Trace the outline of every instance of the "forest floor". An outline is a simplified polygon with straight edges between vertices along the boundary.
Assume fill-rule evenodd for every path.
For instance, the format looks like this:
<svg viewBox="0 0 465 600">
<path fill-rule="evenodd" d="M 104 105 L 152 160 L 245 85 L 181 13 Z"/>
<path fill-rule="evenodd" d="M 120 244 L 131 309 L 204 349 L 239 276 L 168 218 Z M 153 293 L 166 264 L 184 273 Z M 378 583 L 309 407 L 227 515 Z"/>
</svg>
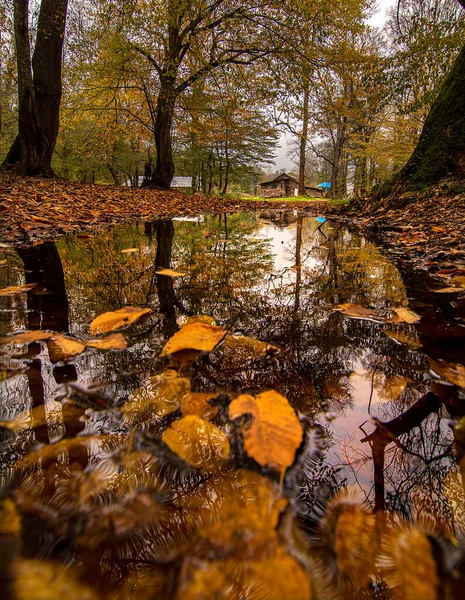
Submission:
<svg viewBox="0 0 465 600">
<path fill-rule="evenodd" d="M 303 210 L 308 214 L 323 214 L 327 208 L 327 201 L 277 202 L 210 197 L 199 194 L 188 195 L 172 190 L 135 189 L 108 185 L 92 185 L 59 180 L 19 177 L 6 173 L 0 173 L 0 242 L 12 245 L 30 245 L 41 241 L 50 240 L 67 234 L 94 231 L 116 224 L 170 218 L 178 216 L 194 216 L 207 212 L 215 214 L 229 212 L 288 209 L 295 208 Z"/>
<path fill-rule="evenodd" d="M 368 199 L 352 202 L 349 207 L 341 207 L 336 218 L 345 222 L 358 225 L 362 231 L 375 233 L 390 257 L 416 270 L 427 272 L 442 282 L 441 291 L 458 292 L 465 287 L 465 185 L 461 182 L 447 181 L 424 192 L 398 194 L 379 201 Z"/>
</svg>

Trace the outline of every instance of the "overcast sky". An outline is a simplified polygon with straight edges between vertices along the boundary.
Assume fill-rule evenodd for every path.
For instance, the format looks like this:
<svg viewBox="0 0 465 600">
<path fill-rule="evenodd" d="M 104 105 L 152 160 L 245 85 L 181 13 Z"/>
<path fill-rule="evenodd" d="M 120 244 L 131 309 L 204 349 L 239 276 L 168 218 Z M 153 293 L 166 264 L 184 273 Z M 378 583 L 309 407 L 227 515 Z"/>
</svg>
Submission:
<svg viewBox="0 0 465 600">
<path fill-rule="evenodd" d="M 284 169 L 287 171 L 294 169 L 295 165 L 291 159 L 289 159 L 287 155 L 289 151 L 288 144 L 288 135 L 282 134 L 280 141 L 280 145 L 276 151 L 275 169 Z M 388 8 L 396 4 L 398 0 L 378 0 L 377 4 L 378 8 L 377 12 L 366 22 L 373 27 L 382 27 L 386 19 L 386 12 Z"/>
</svg>

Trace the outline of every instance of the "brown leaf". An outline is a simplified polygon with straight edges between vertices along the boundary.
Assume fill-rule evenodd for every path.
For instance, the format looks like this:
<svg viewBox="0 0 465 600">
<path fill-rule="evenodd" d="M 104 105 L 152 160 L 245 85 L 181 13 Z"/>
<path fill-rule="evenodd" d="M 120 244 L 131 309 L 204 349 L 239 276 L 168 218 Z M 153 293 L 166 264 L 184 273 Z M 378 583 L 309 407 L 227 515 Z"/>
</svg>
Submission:
<svg viewBox="0 0 465 600">
<path fill-rule="evenodd" d="M 332 310 L 340 312 L 346 316 L 357 319 L 362 319 L 375 320 L 384 323 L 385 319 L 379 316 L 372 310 L 361 306 L 356 304 L 347 303 L 332 307 Z"/>
<path fill-rule="evenodd" d="M 302 427 L 296 414 L 286 398 L 274 391 L 269 391 L 256 396 L 242 395 L 235 399 L 229 406 L 229 417 L 233 420 L 243 415 L 252 414 L 252 423 L 242 423 L 242 432 L 244 439 L 244 447 L 248 455 L 257 461 L 261 466 L 274 468 L 282 472 L 293 463 L 296 451 L 302 442 L 303 434 Z"/>
<path fill-rule="evenodd" d="M 58 362 L 67 360 L 82 353 L 85 349 L 86 345 L 81 341 L 58 334 L 56 334 L 47 341 L 47 345 L 51 362 Z"/>
<path fill-rule="evenodd" d="M 180 351 L 185 350 L 212 351 L 219 342 L 225 337 L 227 332 L 220 327 L 213 326 L 202 323 L 194 323 L 185 326 L 171 337 L 165 345 L 160 356 L 165 356 Z"/>
<path fill-rule="evenodd" d="M 418 323 L 421 319 L 420 315 L 409 309 L 404 307 L 397 307 L 392 310 L 397 314 L 399 318 L 396 322 L 404 322 L 409 324 L 413 324 Z"/>
<path fill-rule="evenodd" d="M 86 346 L 96 348 L 102 350 L 123 350 L 127 348 L 127 342 L 124 336 L 120 333 L 117 333 L 100 339 L 88 340 L 85 342 Z"/>
<path fill-rule="evenodd" d="M 192 415 L 196 415 L 205 420 L 210 420 L 214 418 L 218 411 L 218 407 L 210 405 L 208 401 L 217 395 L 213 393 L 192 393 L 192 392 L 185 395 L 181 398 L 180 407 L 183 416 Z"/>
<path fill-rule="evenodd" d="M 175 370 L 168 370 L 163 373 L 153 377 L 146 382 L 137 390 L 132 395 L 128 402 L 121 409 L 127 423 L 134 425 L 160 418 L 169 414 L 178 409 L 182 397 L 186 394 L 190 392 L 190 381 L 186 378 L 179 378 Z"/>
<path fill-rule="evenodd" d="M 399 343 L 407 345 L 413 349 L 417 349 L 421 347 L 421 344 L 417 335 L 414 333 L 406 331 L 398 331 L 386 329 L 384 331 L 385 335 L 386 335 Z"/>
<path fill-rule="evenodd" d="M 226 436 L 219 428 L 195 415 L 188 415 L 174 422 L 164 433 L 162 439 L 169 448 L 189 464 L 204 471 L 215 472 L 225 467 L 229 458 L 230 450 L 229 442 Z"/>
<path fill-rule="evenodd" d="M 38 284 L 27 284 L 25 285 L 15 286 L 5 287 L 7 288 L 0 289 L 0 296 L 3 296 L 14 295 L 22 293 L 26 293 L 38 286 L 36 285 Z"/>
<path fill-rule="evenodd" d="M 118 329 L 131 324 L 135 322 L 143 316 L 151 312 L 151 309 L 145 307 L 145 309 L 128 306 L 118 310 L 105 313 L 99 316 L 93 320 L 90 326 L 90 333 L 93 335 L 104 333 Z"/>
<path fill-rule="evenodd" d="M 445 287 L 447 288 L 435 289 L 429 290 L 435 293 L 445 293 L 443 294 L 450 293 L 460 293 L 464 292 L 464 288 L 449 287 Z"/>
<path fill-rule="evenodd" d="M 431 369 L 439 375 L 448 381 L 460 387 L 465 387 L 465 366 L 459 364 L 449 363 L 445 361 L 441 360 L 435 360 L 431 358 L 429 360 Z"/>
<path fill-rule="evenodd" d="M 0 338 L 0 345 L 5 345 L 10 344 L 21 345 L 49 339 L 55 335 L 53 332 L 49 332 L 40 330 L 34 330 L 10 336 Z"/>
</svg>

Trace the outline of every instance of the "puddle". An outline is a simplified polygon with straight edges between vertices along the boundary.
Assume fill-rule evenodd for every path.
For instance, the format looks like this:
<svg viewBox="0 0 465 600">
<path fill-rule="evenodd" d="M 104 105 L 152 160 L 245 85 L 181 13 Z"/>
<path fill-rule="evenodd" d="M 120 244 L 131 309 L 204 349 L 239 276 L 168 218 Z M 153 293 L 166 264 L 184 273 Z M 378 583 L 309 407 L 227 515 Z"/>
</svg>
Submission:
<svg viewBox="0 0 465 600">
<path fill-rule="evenodd" d="M 463 325 L 448 303 L 427 302 L 415 285 L 381 254 L 375 244 L 335 224 L 285 211 L 278 213 L 224 215 L 188 220 L 176 219 L 109 229 L 94 236 L 73 236 L 27 249 L 0 248 L 0 287 L 38 284 L 30 292 L 0 298 L 0 335 L 5 336 L 23 330 L 50 330 L 88 341 L 90 322 L 101 314 L 128 306 L 149 308 L 153 311 L 123 331 L 129 348 L 105 351 L 89 347 L 69 360 L 52 363 L 46 341 L 3 347 L 0 422 L 26 420 L 26 426 L 0 428 L 0 462 L 4 483 L 10 485 L 15 463 L 40 445 L 92 436 L 82 457 L 67 445 L 60 451 L 53 477 L 65 477 L 66 485 L 53 490 L 47 512 L 36 506 L 49 482 L 42 456 L 34 491 L 20 483 L 18 505 L 25 521 L 34 517 L 45 522 L 48 537 L 70 542 L 65 548 L 40 536 L 29 543 L 28 556 L 75 561 L 96 579 L 98 589 L 128 589 L 135 584 L 125 569 L 136 566 L 138 584 L 158 597 L 206 597 L 191 583 L 196 574 L 233 555 L 252 565 L 260 552 L 255 545 L 214 534 L 204 515 L 215 503 L 216 521 L 228 529 L 231 518 L 241 526 L 241 518 L 222 505 L 230 498 L 240 506 L 236 489 L 253 485 L 240 477 L 258 477 L 259 467 L 235 453 L 238 468 L 233 482 L 224 478 L 207 489 L 205 477 L 192 472 L 192 466 L 162 468 L 161 433 L 174 420 L 168 413 L 154 426 L 139 429 L 128 444 L 128 431 L 118 411 L 149 378 L 166 371 L 168 359 L 159 356 L 164 345 L 187 316 L 208 315 L 235 337 L 192 363 L 181 364 L 180 376 L 190 379 L 193 392 L 228 395 L 255 394 L 271 389 L 286 397 L 300 415 L 308 441 L 299 466 L 289 470 L 283 489 L 305 529 L 311 530 L 328 498 L 348 484 L 372 507 L 410 517 L 426 512 L 455 536 L 463 522 L 463 490 L 451 494 L 451 481 L 459 480 L 451 423 L 461 414 L 456 389 L 431 372 L 429 357 L 463 361 Z M 346 302 L 367 307 L 389 319 L 395 307 L 410 306 L 423 317 L 419 324 L 389 324 L 350 318 L 331 309 Z M 136 476 L 139 491 L 152 468 L 165 480 L 156 494 L 140 497 L 138 510 L 131 503 L 136 493 L 127 481 Z M 110 518 L 104 486 L 130 472 L 117 496 L 126 508 Z M 134 535 L 115 533 L 112 545 L 95 523 L 99 502 L 116 529 L 134 529 Z M 185 521 L 151 515 L 155 495 L 189 515 Z M 64 522 L 76 513 L 96 530 L 85 538 Z M 71 478 L 77 494 L 78 470 L 88 483 L 78 511 L 71 499 Z M 152 517 L 163 540 L 158 546 L 148 532 Z M 157 274 L 162 267 L 185 274 L 176 278 Z M 205 534 L 192 533 L 194 519 L 200 519 Z M 238 431 L 223 422 L 232 445 Z M 129 522 L 141 512 L 149 516 L 138 525 Z M 150 586 L 144 578 L 148 560 L 151 566 Z M 280 479 L 267 469 L 267 484 Z M 441 401 L 426 395 L 433 386 Z M 208 553 L 201 542 L 203 534 L 210 542 Z M 379 422 L 388 423 L 389 440 Z M 96 554 L 98 567 L 87 564 Z M 266 343 L 244 342 L 244 336 Z"/>
</svg>

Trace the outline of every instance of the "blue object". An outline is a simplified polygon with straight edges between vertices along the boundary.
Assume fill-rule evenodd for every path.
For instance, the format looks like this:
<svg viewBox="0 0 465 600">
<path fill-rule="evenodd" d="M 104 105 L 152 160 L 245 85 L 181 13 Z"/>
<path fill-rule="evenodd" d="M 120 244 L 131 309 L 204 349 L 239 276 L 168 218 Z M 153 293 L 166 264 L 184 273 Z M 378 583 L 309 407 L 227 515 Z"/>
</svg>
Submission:
<svg viewBox="0 0 465 600">
<path fill-rule="evenodd" d="M 326 218 L 324 217 L 316 217 L 316 221 L 320 223 L 324 223 L 326 222 Z"/>
<path fill-rule="evenodd" d="M 329 182 L 325 182 L 318 184 L 317 187 L 320 188 L 328 189 L 331 188 L 331 183 Z"/>
</svg>

